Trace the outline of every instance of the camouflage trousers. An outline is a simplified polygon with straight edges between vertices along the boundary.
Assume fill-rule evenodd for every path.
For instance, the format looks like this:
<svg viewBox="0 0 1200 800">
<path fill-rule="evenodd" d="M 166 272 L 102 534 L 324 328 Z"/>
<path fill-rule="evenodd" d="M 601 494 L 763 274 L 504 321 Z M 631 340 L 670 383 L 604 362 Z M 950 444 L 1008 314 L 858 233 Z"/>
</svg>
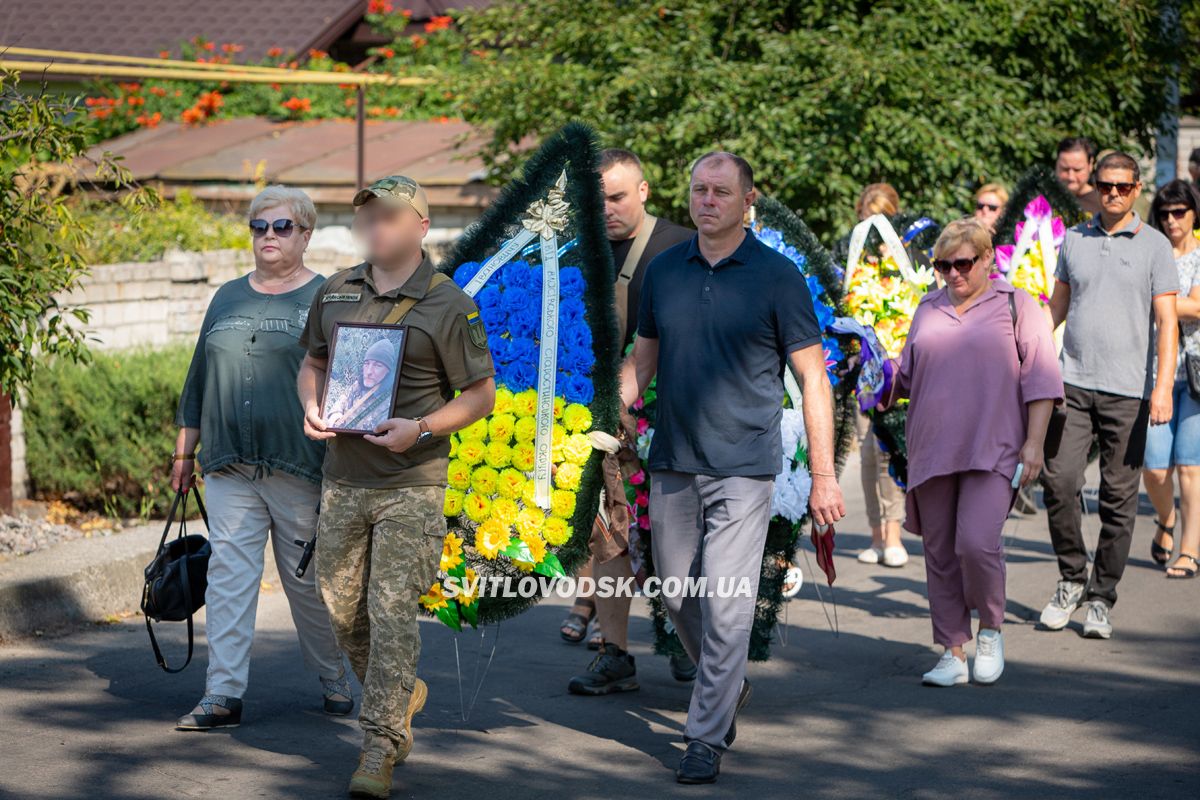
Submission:
<svg viewBox="0 0 1200 800">
<path fill-rule="evenodd" d="M 447 528 L 443 510 L 444 488 L 436 486 L 384 489 L 347 487 L 328 481 L 323 484 L 315 560 L 321 592 L 340 646 L 364 688 L 359 719 L 363 730 L 400 742 L 406 737 L 404 719 L 415 683 L 421 642 L 418 627 L 418 597 L 427 591 L 435 579 Z"/>
</svg>

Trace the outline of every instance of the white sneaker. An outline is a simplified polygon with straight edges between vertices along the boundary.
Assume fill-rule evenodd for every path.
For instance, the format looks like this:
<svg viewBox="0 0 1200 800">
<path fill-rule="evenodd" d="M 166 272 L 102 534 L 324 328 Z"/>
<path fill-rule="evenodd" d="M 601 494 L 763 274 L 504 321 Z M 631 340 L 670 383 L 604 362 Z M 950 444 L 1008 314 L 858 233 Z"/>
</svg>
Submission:
<svg viewBox="0 0 1200 800">
<path fill-rule="evenodd" d="M 1112 635 L 1112 626 L 1110 616 L 1111 609 L 1101 600 L 1093 600 L 1084 604 L 1087 608 L 1086 617 L 1083 626 L 1083 636 L 1089 638 L 1109 639 Z"/>
<path fill-rule="evenodd" d="M 932 686 L 947 687 L 968 683 L 968 667 L 966 661 L 957 657 L 947 649 L 941 657 L 933 669 L 923 675 L 922 680 L 923 684 Z"/>
<path fill-rule="evenodd" d="M 1043 626 L 1051 630 L 1060 630 L 1066 627 L 1074 610 L 1079 606 L 1084 594 L 1084 584 L 1075 582 L 1060 580 L 1056 586 L 1056 590 L 1051 600 L 1041 612 L 1040 621 Z"/>
<path fill-rule="evenodd" d="M 973 680 L 980 684 L 990 684 L 999 679 L 1005 667 L 1003 641 L 1001 631 L 985 629 L 980 631 L 977 639 L 976 654 L 973 666 Z"/>
<path fill-rule="evenodd" d="M 871 547 L 860 552 L 857 557 L 858 561 L 865 564 L 878 564 L 883 556 L 883 552 L 877 548 Z"/>
<path fill-rule="evenodd" d="M 885 567 L 898 568 L 903 566 L 909 561 L 909 556 L 905 548 L 898 546 L 894 546 L 885 548 L 882 555 L 882 562 Z"/>
</svg>

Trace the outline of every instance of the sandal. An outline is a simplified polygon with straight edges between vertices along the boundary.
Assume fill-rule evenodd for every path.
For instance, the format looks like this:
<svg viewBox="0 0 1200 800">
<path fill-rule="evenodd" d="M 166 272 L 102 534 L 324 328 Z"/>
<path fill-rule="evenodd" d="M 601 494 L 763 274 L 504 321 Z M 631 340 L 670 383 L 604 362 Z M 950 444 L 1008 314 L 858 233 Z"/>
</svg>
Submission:
<svg viewBox="0 0 1200 800">
<path fill-rule="evenodd" d="M 190 713 L 180 718 L 176 724 L 176 730 L 187 731 L 205 731 L 217 728 L 239 727 L 242 709 L 242 699 L 216 695 L 204 695 L 197 705 L 202 713 Z M 215 707 L 226 709 L 229 713 L 221 714 L 216 712 Z"/>
<path fill-rule="evenodd" d="M 589 623 L 594 612 L 594 604 L 577 604 L 588 608 L 588 614 L 583 614 L 572 609 L 560 625 L 560 635 L 563 640 L 571 644 L 577 644 L 583 641 L 586 635 Z"/>
<path fill-rule="evenodd" d="M 1166 566 L 1171 557 L 1174 542 L 1173 541 L 1175 526 L 1164 526 L 1161 521 L 1155 518 L 1155 524 L 1158 530 L 1151 542 L 1151 556 L 1154 561 L 1161 566 Z M 1164 547 L 1158 543 L 1158 535 L 1162 533 L 1172 537 L 1172 547 Z"/>
<path fill-rule="evenodd" d="M 593 621 L 590 627 L 590 635 L 587 642 L 588 649 L 594 651 L 598 651 L 604 643 L 604 639 L 603 634 L 597 622 Z"/>
<path fill-rule="evenodd" d="M 323 697 L 324 713 L 335 716 L 346 716 L 353 710 L 354 704 L 352 690 L 344 667 L 337 679 L 320 678 L 323 690 Z"/>
<path fill-rule="evenodd" d="M 1176 570 L 1178 574 L 1173 574 L 1169 571 L 1166 574 L 1166 578 L 1170 580 L 1183 580 L 1195 578 L 1200 567 L 1200 561 L 1197 556 L 1185 554 L 1180 554 L 1171 564 L 1167 565 L 1166 570 Z M 1190 567 L 1179 564 L 1184 558 L 1192 562 Z"/>
</svg>

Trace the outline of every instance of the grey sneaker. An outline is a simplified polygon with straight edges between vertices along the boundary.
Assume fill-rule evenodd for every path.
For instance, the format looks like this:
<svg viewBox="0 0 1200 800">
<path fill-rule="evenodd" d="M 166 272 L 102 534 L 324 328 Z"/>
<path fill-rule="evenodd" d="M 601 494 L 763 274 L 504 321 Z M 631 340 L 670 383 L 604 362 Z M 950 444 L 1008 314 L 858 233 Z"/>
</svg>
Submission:
<svg viewBox="0 0 1200 800">
<path fill-rule="evenodd" d="M 1083 629 L 1083 636 L 1089 638 L 1110 639 L 1112 634 L 1112 625 L 1110 619 L 1110 608 L 1104 601 L 1097 599 L 1086 602 L 1087 611 Z"/>
<path fill-rule="evenodd" d="M 1055 592 L 1051 600 L 1041 612 L 1040 621 L 1043 626 L 1050 630 L 1060 630 L 1066 627 L 1074 610 L 1078 607 L 1083 599 L 1085 584 L 1061 580 L 1057 583 Z"/>
</svg>

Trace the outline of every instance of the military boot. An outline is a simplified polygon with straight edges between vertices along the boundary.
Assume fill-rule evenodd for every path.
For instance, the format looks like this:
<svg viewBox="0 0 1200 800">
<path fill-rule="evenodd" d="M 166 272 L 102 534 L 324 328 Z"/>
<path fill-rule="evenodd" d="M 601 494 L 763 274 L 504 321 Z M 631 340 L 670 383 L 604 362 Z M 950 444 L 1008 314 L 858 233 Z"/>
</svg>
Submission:
<svg viewBox="0 0 1200 800">
<path fill-rule="evenodd" d="M 390 794 L 394 766 L 397 755 L 397 745 L 386 737 L 371 733 L 367 733 L 364 738 L 364 742 L 358 766 L 350 781 L 349 792 L 351 797 L 375 798 L 377 800 L 386 800 Z"/>
<path fill-rule="evenodd" d="M 409 700 L 404 722 L 404 728 L 405 738 L 398 745 L 398 752 L 396 756 L 396 761 L 402 761 L 409 755 L 413 746 L 412 721 L 414 716 L 422 710 L 427 701 L 428 695 L 428 688 L 424 681 L 417 678 Z"/>
</svg>

